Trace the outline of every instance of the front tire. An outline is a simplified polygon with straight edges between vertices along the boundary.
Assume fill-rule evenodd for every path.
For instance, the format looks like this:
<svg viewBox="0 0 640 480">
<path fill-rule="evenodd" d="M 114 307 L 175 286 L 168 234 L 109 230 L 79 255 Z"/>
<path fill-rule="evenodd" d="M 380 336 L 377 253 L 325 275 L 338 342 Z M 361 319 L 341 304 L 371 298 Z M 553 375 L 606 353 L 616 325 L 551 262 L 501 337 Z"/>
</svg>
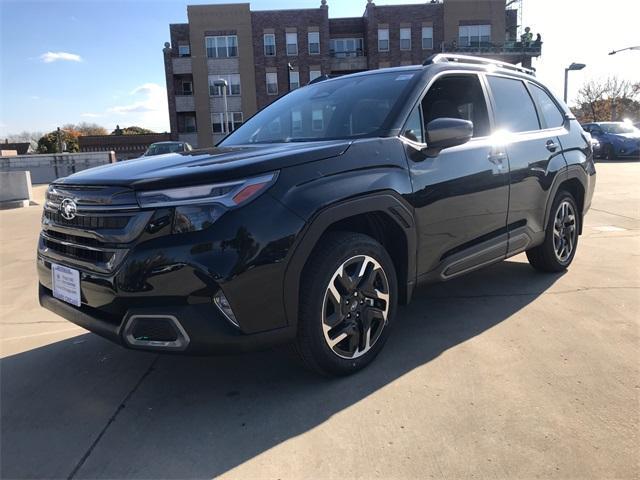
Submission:
<svg viewBox="0 0 640 480">
<path fill-rule="evenodd" d="M 303 362 L 310 369 L 324 376 L 339 376 L 351 374 L 365 367 L 377 356 L 387 339 L 397 306 L 397 280 L 393 262 L 384 248 L 372 238 L 362 234 L 346 232 L 331 232 L 321 239 L 304 270 L 301 286 L 298 331 L 295 347 Z"/>
<path fill-rule="evenodd" d="M 604 148 L 604 156 L 606 160 L 615 160 L 616 156 L 614 147 L 610 144 L 606 144 Z"/>
<path fill-rule="evenodd" d="M 577 248 L 581 219 L 575 199 L 568 191 L 560 190 L 557 195 L 552 206 L 551 214 L 547 223 L 544 242 L 540 245 L 531 249 L 526 252 L 529 262 L 535 269 L 546 272 L 560 272 L 566 270 L 574 258 Z"/>
</svg>

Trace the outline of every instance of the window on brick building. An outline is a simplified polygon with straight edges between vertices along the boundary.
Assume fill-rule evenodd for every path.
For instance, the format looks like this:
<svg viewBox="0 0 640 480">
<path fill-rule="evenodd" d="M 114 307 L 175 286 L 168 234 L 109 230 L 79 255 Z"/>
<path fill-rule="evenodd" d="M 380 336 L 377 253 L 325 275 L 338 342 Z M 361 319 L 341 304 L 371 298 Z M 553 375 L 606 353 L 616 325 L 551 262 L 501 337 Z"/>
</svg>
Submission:
<svg viewBox="0 0 640 480">
<path fill-rule="evenodd" d="M 209 75 L 209 92 L 210 96 L 222 96 L 223 92 L 221 87 L 217 87 L 213 84 L 218 80 L 223 79 L 227 81 L 227 95 L 234 96 L 241 94 L 240 75 L 238 74 L 228 74 L 226 75 Z"/>
<path fill-rule="evenodd" d="M 468 47 L 478 46 L 491 42 L 491 25 L 467 25 L 465 26 L 459 26 L 459 40 L 458 42 L 459 46 Z"/>
<path fill-rule="evenodd" d="M 240 127 L 243 123 L 243 112 L 228 112 L 228 123 L 225 129 L 225 112 L 215 112 L 211 114 L 212 122 L 212 129 L 214 134 L 226 134 L 231 132 Z"/>
<path fill-rule="evenodd" d="M 433 27 L 422 27 L 422 49 L 433 49 Z"/>
<path fill-rule="evenodd" d="M 192 82 L 190 81 L 183 81 L 182 84 L 182 95 L 186 95 L 189 96 L 193 95 Z"/>
<path fill-rule="evenodd" d="M 364 43 L 362 38 L 338 38 L 330 40 L 331 56 L 338 58 L 355 57 L 364 55 Z"/>
<path fill-rule="evenodd" d="M 382 29 L 378 29 L 378 50 L 381 52 L 385 52 L 389 51 L 389 29 L 387 28 L 380 28 Z"/>
<path fill-rule="evenodd" d="M 207 57 L 212 58 L 223 58 L 238 57 L 238 44 L 236 35 L 230 35 L 228 36 L 211 36 L 205 38 L 206 42 Z"/>
<path fill-rule="evenodd" d="M 308 35 L 308 40 L 309 54 L 319 54 L 320 52 L 320 33 L 318 32 L 309 32 Z"/>
<path fill-rule="evenodd" d="M 290 56 L 294 56 L 298 55 L 298 45 L 297 32 L 287 32 L 286 35 L 286 53 Z"/>
<path fill-rule="evenodd" d="M 310 72 L 310 76 L 309 74 L 310 81 L 312 81 L 322 75 L 320 70 L 315 69 L 311 69 Z"/>
<path fill-rule="evenodd" d="M 266 72 L 266 89 L 268 95 L 278 95 L 278 83 L 277 72 Z"/>
<path fill-rule="evenodd" d="M 400 31 L 400 49 L 403 50 L 411 50 L 411 28 L 401 28 Z"/>
<path fill-rule="evenodd" d="M 264 34 L 264 55 L 267 56 L 275 56 L 276 54 L 276 43 L 275 34 Z"/>
<path fill-rule="evenodd" d="M 184 119 L 184 133 L 192 133 L 196 132 L 196 120 L 195 116 L 185 116 Z"/>
<path fill-rule="evenodd" d="M 189 57 L 190 55 L 190 46 L 188 45 L 179 45 L 178 48 L 178 55 L 181 57 Z"/>
<path fill-rule="evenodd" d="M 290 90 L 294 90 L 300 87 L 300 81 L 299 72 L 297 71 L 292 71 L 290 72 L 289 73 L 289 86 Z"/>
</svg>

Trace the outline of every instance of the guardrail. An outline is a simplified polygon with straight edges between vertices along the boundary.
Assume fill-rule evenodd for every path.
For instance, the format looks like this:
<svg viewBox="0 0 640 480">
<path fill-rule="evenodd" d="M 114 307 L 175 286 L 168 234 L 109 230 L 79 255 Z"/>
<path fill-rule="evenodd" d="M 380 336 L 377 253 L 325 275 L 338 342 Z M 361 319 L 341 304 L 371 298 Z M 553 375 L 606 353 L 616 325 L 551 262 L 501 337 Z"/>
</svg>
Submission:
<svg viewBox="0 0 640 480">
<path fill-rule="evenodd" d="M 20 155 L 8 157 L 0 157 L 0 172 L 28 171 L 31 175 L 31 183 L 36 184 L 49 183 L 58 178 L 62 178 L 77 172 L 98 166 L 116 162 L 115 152 L 110 152 L 90 152 L 74 153 L 27 155 Z"/>
</svg>

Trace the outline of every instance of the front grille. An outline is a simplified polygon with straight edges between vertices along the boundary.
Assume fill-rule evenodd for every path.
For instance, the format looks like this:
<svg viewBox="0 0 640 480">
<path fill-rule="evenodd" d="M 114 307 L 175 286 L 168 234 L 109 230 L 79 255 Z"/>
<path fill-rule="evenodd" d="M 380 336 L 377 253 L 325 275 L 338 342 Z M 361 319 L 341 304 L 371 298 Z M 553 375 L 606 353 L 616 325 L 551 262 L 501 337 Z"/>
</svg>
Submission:
<svg viewBox="0 0 640 480">
<path fill-rule="evenodd" d="M 65 219 L 60 213 L 46 209 L 44 214 L 47 219 L 55 223 L 60 225 L 80 228 L 100 230 L 109 229 L 124 229 L 130 221 L 131 216 L 89 216 L 79 215 L 70 220 Z"/>
<path fill-rule="evenodd" d="M 134 191 L 125 187 L 71 186 L 52 184 L 49 188 L 42 218 L 42 232 L 39 244 L 39 254 L 49 261 L 103 274 L 110 274 L 118 268 L 126 256 L 132 244 L 142 233 L 154 212 L 149 210 L 141 210 L 137 204 Z M 59 209 L 62 202 L 70 198 L 76 205 L 76 216 L 70 220 L 63 217 Z"/>
<path fill-rule="evenodd" d="M 90 247 L 100 247 L 104 244 L 96 239 L 63 233 L 58 231 L 52 230 L 47 231 L 47 236 L 56 239 L 66 242 L 69 242 L 79 244 Z"/>
<path fill-rule="evenodd" d="M 45 246 L 50 250 L 66 257 L 84 262 L 88 262 L 92 264 L 107 264 L 113 259 L 114 252 L 89 249 L 82 248 L 82 246 L 75 246 L 57 242 L 57 241 L 45 238 L 43 240 Z"/>
</svg>

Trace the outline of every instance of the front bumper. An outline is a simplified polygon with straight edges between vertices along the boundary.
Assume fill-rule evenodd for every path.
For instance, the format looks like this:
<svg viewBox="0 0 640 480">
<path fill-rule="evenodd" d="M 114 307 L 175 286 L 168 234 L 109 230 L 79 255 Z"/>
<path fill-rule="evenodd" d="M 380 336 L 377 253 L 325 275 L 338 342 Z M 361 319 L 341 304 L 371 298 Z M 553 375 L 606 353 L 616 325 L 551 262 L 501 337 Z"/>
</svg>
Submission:
<svg viewBox="0 0 640 480">
<path fill-rule="evenodd" d="M 87 250 L 99 241 L 93 240 L 78 249 L 74 244 L 89 241 L 79 236 L 80 229 L 66 229 L 57 237 L 50 238 L 51 228 L 46 228 L 40 236 L 37 264 L 41 305 L 65 318 L 106 338 L 132 348 L 192 353 L 211 353 L 250 350 L 286 341 L 295 335 L 295 319 L 287 318 L 284 308 L 284 278 L 289 250 L 304 222 L 286 209 L 267 193 L 240 209 L 224 215 L 211 227 L 197 232 L 170 235 L 168 224 L 150 234 L 146 225 L 133 242 L 99 242 L 99 253 L 119 249 L 125 252 L 110 269 L 111 260 L 100 263 L 91 258 L 71 257 L 79 250 Z M 133 341 L 127 335 L 131 320 L 136 315 L 147 319 L 164 318 L 179 325 L 188 341 L 168 342 L 155 341 L 143 342 Z M 79 270 L 81 306 L 77 307 L 63 303 L 52 296 L 51 262 Z M 233 326 L 213 302 L 214 297 L 220 289 L 230 304 L 240 327 Z M 166 326 L 159 325 L 160 337 L 166 334 Z M 146 219 L 151 224 L 158 215 Z M 49 243 L 63 246 L 56 250 Z"/>
<path fill-rule="evenodd" d="M 195 305 L 155 308 L 134 308 L 128 310 L 120 322 L 103 317 L 94 309 L 84 306 L 78 308 L 53 297 L 51 290 L 39 284 L 39 301 L 41 306 L 77 325 L 120 345 L 134 349 L 192 354 L 230 353 L 257 350 L 285 343 L 295 338 L 295 325 L 253 334 L 244 334 L 231 326 L 213 306 L 203 305 Z M 127 337 L 126 332 L 132 318 L 137 316 L 165 318 L 169 316 L 175 318 L 186 334 L 187 341 L 177 348 L 160 344 L 160 342 L 132 343 Z"/>
</svg>

